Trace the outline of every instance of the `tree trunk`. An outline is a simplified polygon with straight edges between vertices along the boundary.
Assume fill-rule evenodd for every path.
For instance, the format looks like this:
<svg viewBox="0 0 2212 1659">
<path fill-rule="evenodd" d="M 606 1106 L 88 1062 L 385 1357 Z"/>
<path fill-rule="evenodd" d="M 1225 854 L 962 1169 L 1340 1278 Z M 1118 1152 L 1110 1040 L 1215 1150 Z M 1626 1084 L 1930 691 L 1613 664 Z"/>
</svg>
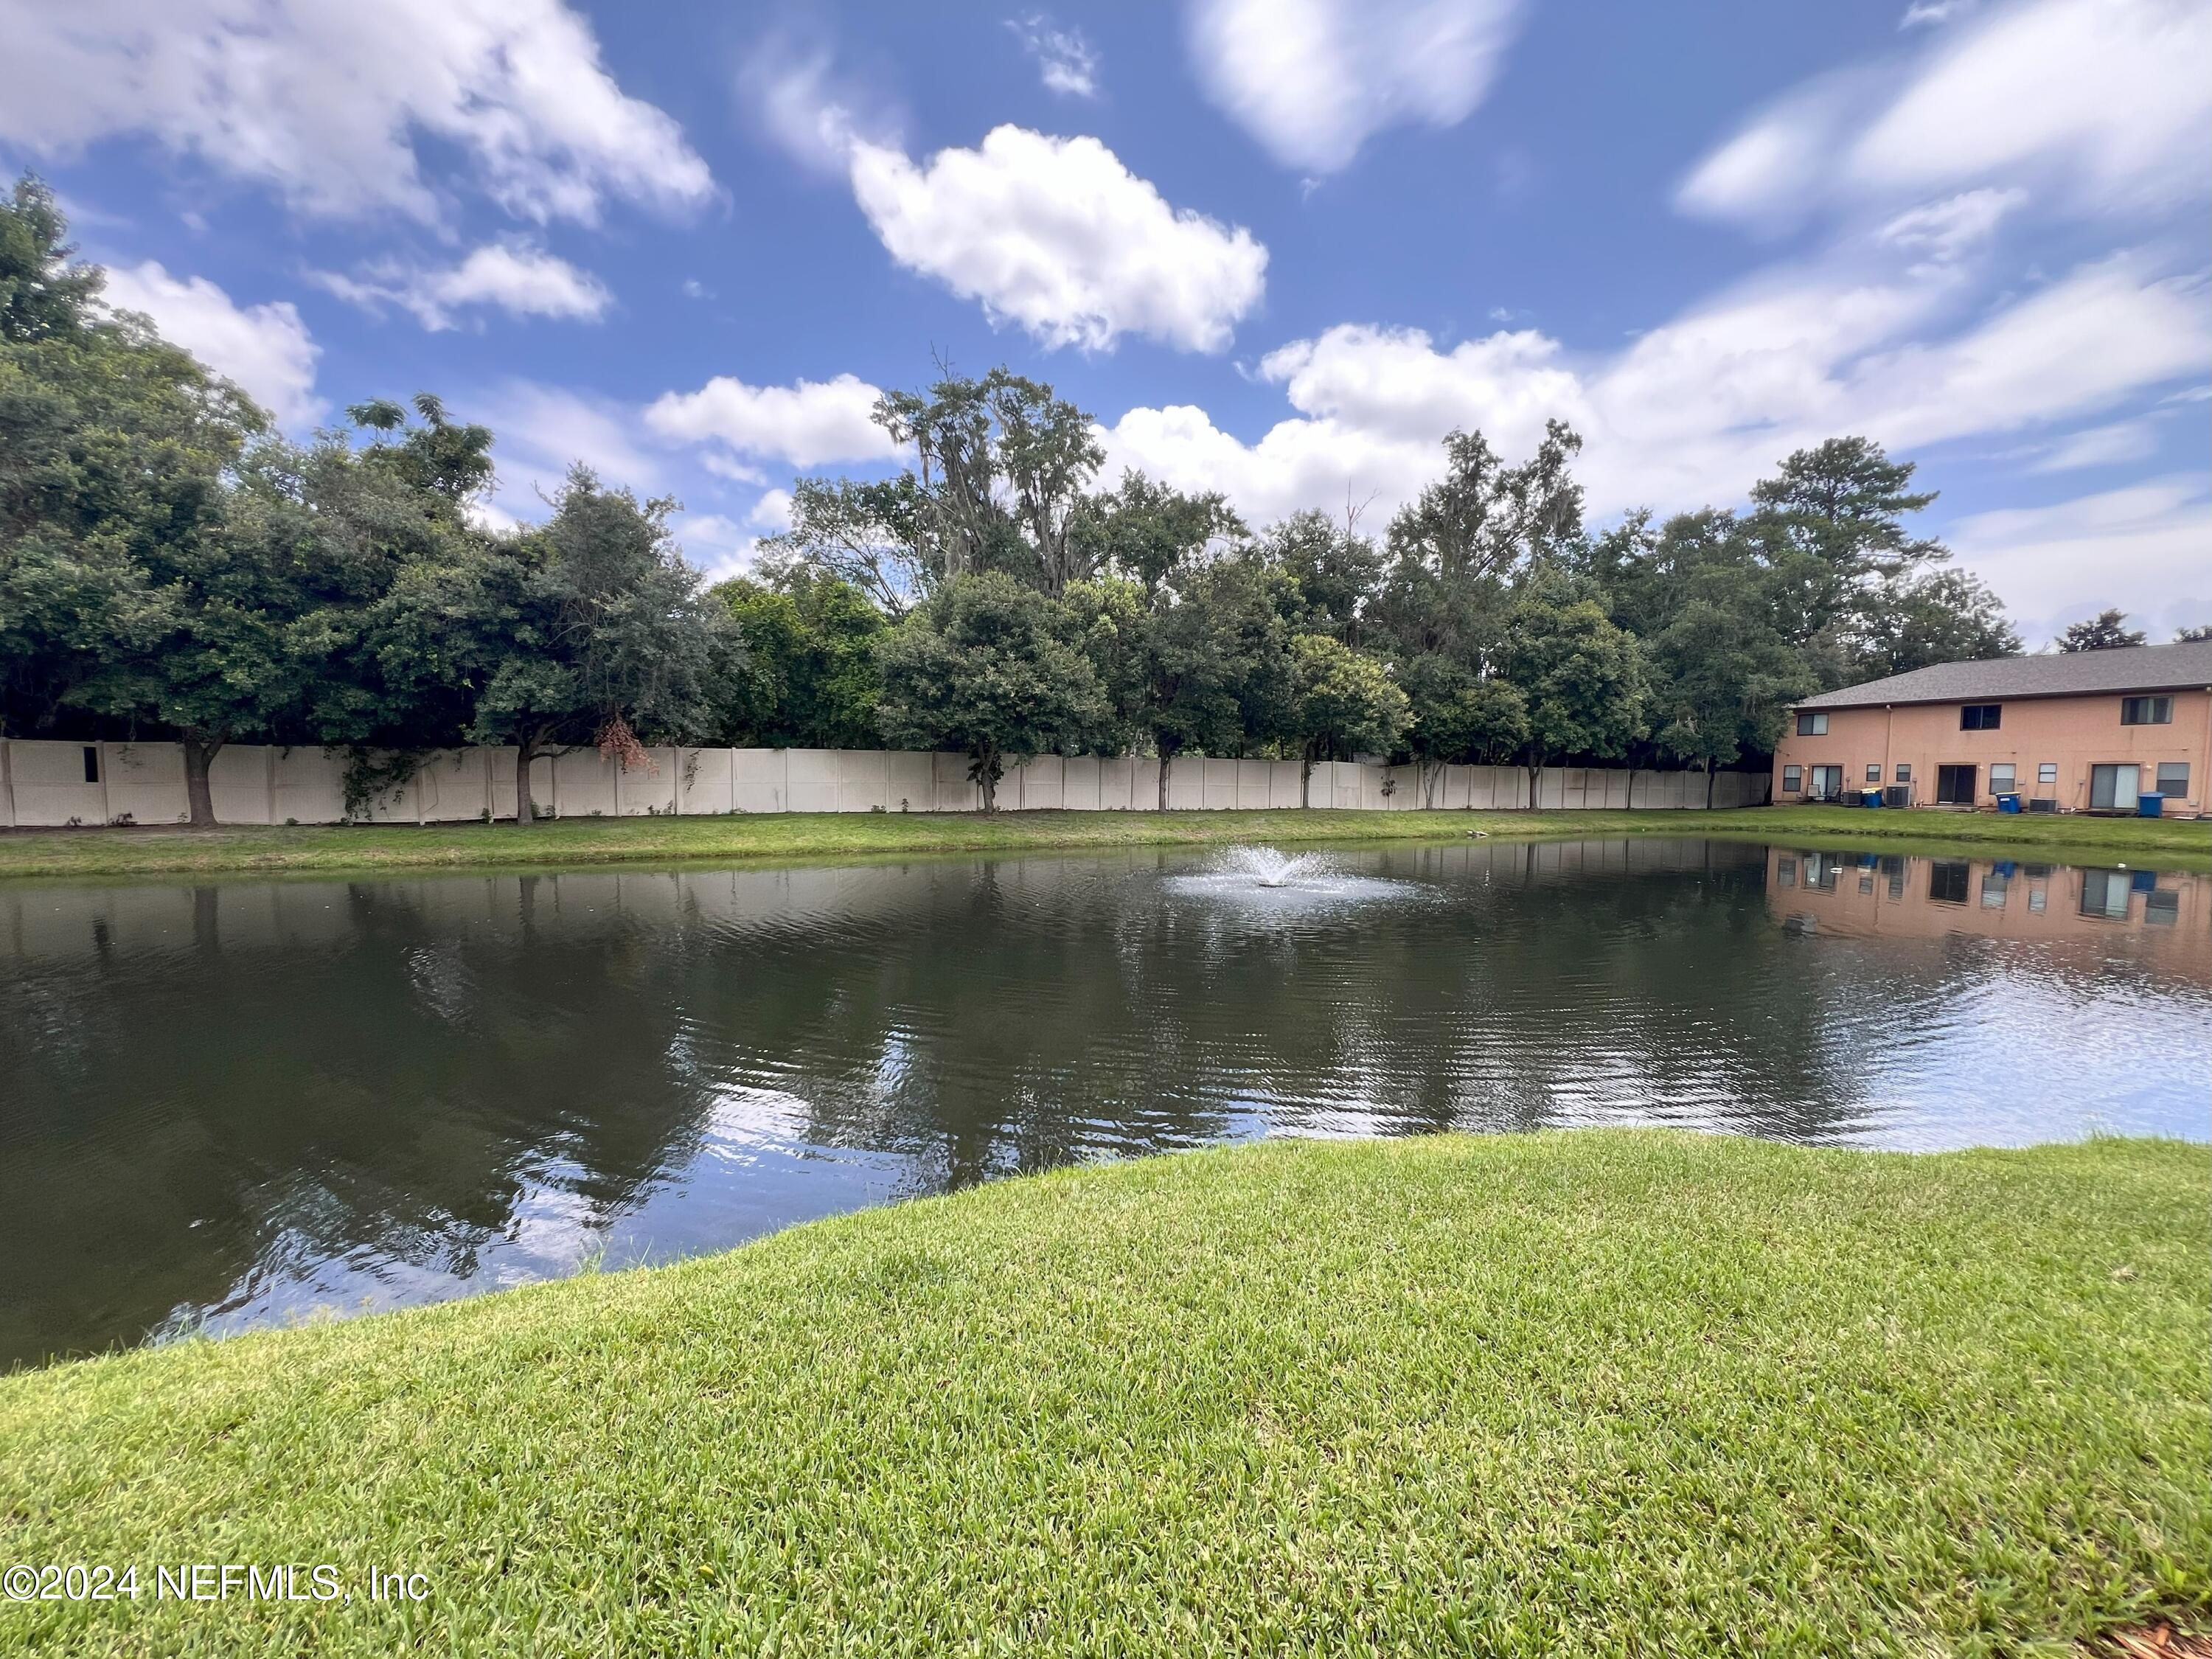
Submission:
<svg viewBox="0 0 2212 1659">
<path fill-rule="evenodd" d="M 1170 780 L 1173 755 L 1164 750 L 1159 757 L 1158 773 L 1158 810 L 1164 812 L 1169 810 L 1170 796 Z"/>
<path fill-rule="evenodd" d="M 1716 777 L 1713 763 L 1710 758 L 1706 761 L 1706 769 L 1708 780 L 1707 799 L 1705 805 L 1707 811 L 1713 810 Z"/>
<path fill-rule="evenodd" d="M 982 791 L 982 811 L 987 814 L 995 813 L 996 792 L 1001 769 L 999 754 L 994 750 L 988 750 L 977 757 L 975 766 L 975 776 Z"/>
<path fill-rule="evenodd" d="M 517 822 L 519 827 L 532 826 L 535 821 L 534 805 L 531 793 L 531 770 L 535 757 L 534 744 L 526 741 L 518 743 L 516 766 L 516 780 L 518 800 Z"/>
<path fill-rule="evenodd" d="M 1315 758 L 1311 751 L 1308 750 L 1302 755 L 1301 788 L 1301 809 L 1310 809 L 1310 776 L 1315 763 Z"/>
<path fill-rule="evenodd" d="M 194 828 L 216 827 L 210 781 L 210 766 L 214 757 L 224 745 L 225 738 L 209 739 L 186 735 L 181 738 L 190 823 Z"/>
</svg>

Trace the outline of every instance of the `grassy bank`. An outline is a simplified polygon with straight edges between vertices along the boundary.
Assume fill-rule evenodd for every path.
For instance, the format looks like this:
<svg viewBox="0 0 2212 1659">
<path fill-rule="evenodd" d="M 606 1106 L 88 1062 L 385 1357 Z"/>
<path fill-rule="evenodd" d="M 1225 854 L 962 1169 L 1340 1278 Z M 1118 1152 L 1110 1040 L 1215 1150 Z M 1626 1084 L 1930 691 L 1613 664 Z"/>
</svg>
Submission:
<svg viewBox="0 0 2212 1659">
<path fill-rule="evenodd" d="M 100 830 L 0 832 L 0 877 L 402 870 L 777 859 L 828 860 L 882 854 L 1042 850 L 1136 845 L 1454 839 L 1477 831 L 1504 839 L 1652 834 L 1785 841 L 1805 846 L 1896 846 L 1905 850 L 1984 848 L 2086 861 L 2152 856 L 2180 867 L 2212 868 L 2212 823 L 2117 818 L 2005 817 L 1786 807 L 1753 810 L 1519 812 L 1312 811 L 961 814 L 806 814 L 565 820 L 521 830 L 511 824 L 485 825 Z"/>
<path fill-rule="evenodd" d="M 1917 1158 L 1810 1152 L 1744 1140 L 1611 1132 L 1354 1144 L 1279 1143 L 1011 1182 L 798 1229 L 727 1255 L 370 1320 L 115 1357 L 0 1379 L 0 1559 L 32 1562 L 334 1564 L 353 1601 L 0 1605 L 0 1649 L 82 1653 L 756 1654 L 1330 1652 L 1899 1655 L 2037 1653 L 2163 1614 L 2201 1625 L 2212 1599 L 2206 1150 L 2140 1141 Z M 424 1574 L 427 1602 L 368 1601 L 369 1568 Z"/>
</svg>

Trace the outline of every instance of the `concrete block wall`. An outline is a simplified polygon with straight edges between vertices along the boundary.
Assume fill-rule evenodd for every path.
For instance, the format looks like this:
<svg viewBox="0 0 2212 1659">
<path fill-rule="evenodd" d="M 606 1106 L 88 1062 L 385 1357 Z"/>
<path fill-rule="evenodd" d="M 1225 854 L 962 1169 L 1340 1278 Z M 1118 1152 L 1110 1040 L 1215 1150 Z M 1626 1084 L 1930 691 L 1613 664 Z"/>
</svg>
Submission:
<svg viewBox="0 0 2212 1659">
<path fill-rule="evenodd" d="M 664 747 L 648 750 L 649 763 L 625 769 L 588 748 L 533 760 L 530 791 L 538 808 L 562 817 L 750 812 L 971 811 L 982 804 L 963 755 L 940 753 Z M 0 739 L 0 827 L 178 823 L 188 818 L 181 750 L 174 744 Z M 231 744 L 210 765 L 210 785 L 218 820 L 241 825 L 343 822 L 344 759 L 319 748 Z M 1307 799 L 1317 809 L 1520 808 L 1528 803 L 1528 774 L 1519 767 L 1394 768 L 1369 763 L 1326 762 L 1314 765 Z M 514 817 L 516 809 L 515 752 L 511 747 L 436 750 L 368 803 L 370 822 L 430 823 Z M 1158 763 L 1151 757 L 1039 757 L 1007 767 L 998 793 L 1004 811 L 1150 811 L 1158 805 Z M 1182 757 L 1169 769 L 1169 805 L 1175 810 L 1297 808 L 1302 801 L 1298 762 Z M 1551 767 L 1543 770 L 1538 805 L 1554 809 L 1701 807 L 1706 799 L 1704 774 Z M 1720 773 L 1713 802 L 1723 808 L 1765 804 L 1770 781 L 1766 774 Z"/>
</svg>

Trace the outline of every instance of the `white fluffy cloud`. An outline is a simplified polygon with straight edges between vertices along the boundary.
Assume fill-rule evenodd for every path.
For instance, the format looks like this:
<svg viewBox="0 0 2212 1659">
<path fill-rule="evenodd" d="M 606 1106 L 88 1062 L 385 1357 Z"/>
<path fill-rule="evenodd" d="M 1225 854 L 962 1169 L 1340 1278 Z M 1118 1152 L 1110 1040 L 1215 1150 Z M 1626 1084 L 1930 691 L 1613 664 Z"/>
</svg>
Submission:
<svg viewBox="0 0 2212 1659">
<path fill-rule="evenodd" d="M 1527 453 L 1552 415 L 1569 420 L 1587 441 L 1580 475 L 1600 515 L 1644 504 L 1664 510 L 1731 501 L 1790 451 L 1840 433 L 1863 432 L 1900 452 L 1968 435 L 2014 432 L 2092 415 L 2128 397 L 2212 367 L 2212 327 L 2200 289 L 2120 258 L 2084 266 L 2037 293 L 1960 325 L 1966 279 L 1948 265 L 1850 275 L 1833 265 L 1775 270 L 1676 318 L 1611 356 L 1579 355 L 1534 331 L 1503 331 L 1442 351 L 1422 331 L 1344 325 L 1272 353 L 1261 366 L 1297 412 L 1248 446 L 1190 406 L 1133 410 L 1105 432 L 1111 470 L 1132 465 L 1188 488 L 1225 488 L 1248 515 L 1264 520 L 1304 506 L 1367 503 L 1379 518 L 1436 476 L 1439 440 L 1454 427 L 1481 430 L 1504 453 Z"/>
<path fill-rule="evenodd" d="M 456 326 L 456 311 L 490 306 L 516 315 L 581 320 L 599 320 L 611 302 L 611 295 L 595 276 L 530 243 L 489 243 L 473 251 L 456 265 L 438 269 L 410 269 L 392 264 L 380 265 L 359 278 L 318 272 L 313 279 L 340 297 L 374 309 L 390 302 L 411 312 L 427 330 L 440 331 Z"/>
<path fill-rule="evenodd" d="M 559 0 L 381 0 L 364 6 L 289 0 L 0 0 L 0 137 L 51 153 L 118 135 L 143 134 L 227 172 L 269 184 L 296 207 L 328 215 L 395 210 L 428 222 L 442 215 L 438 195 L 422 176 L 416 143 L 425 136 L 465 153 L 483 188 L 510 212 L 540 222 L 558 216 L 592 222 L 609 197 L 668 207 L 696 204 L 713 189 L 708 170 L 665 112 L 623 94 L 603 66 L 590 25 Z"/>
<path fill-rule="evenodd" d="M 974 149 L 947 149 L 919 165 L 896 146 L 855 139 L 849 149 L 854 196 L 888 251 L 901 264 L 942 281 L 957 295 L 979 301 L 994 323 L 1018 323 L 1046 346 L 1110 350 L 1123 334 L 1141 334 L 1184 349 L 1218 352 L 1231 343 L 1233 325 L 1260 302 L 1267 252 L 1249 232 L 1169 204 L 1152 184 L 1133 175 L 1107 147 L 1093 137 L 1060 138 L 1002 125 Z"/>
<path fill-rule="evenodd" d="M 870 417 L 880 389 L 846 373 L 823 383 L 800 380 L 789 386 L 754 386 L 729 376 L 714 376 L 696 392 L 665 393 L 645 410 L 646 424 L 658 435 L 677 442 L 719 446 L 731 456 L 782 460 L 804 469 L 830 463 L 893 459 L 897 452 L 888 434 Z M 758 477 L 741 467 L 724 476 Z"/>
<path fill-rule="evenodd" d="M 2200 476 L 2160 477 L 2045 507 L 1971 514 L 1951 526 L 1950 539 L 1958 556 L 2004 593 L 2031 647 L 2040 644 L 2067 625 L 2117 603 L 2160 641 L 2181 626 L 2212 622 L 2212 570 L 2203 554 L 2212 544 L 2212 496 Z"/>
<path fill-rule="evenodd" d="M 310 425 L 321 416 L 325 405 L 313 394 L 319 349 L 294 305 L 285 301 L 240 307 L 222 288 L 206 278 L 173 276 L 157 261 L 127 267 L 112 266 L 106 270 L 106 297 L 110 306 L 150 315 L 164 337 L 236 383 L 289 429 Z"/>
<path fill-rule="evenodd" d="M 2043 179 L 2075 207 L 2103 212 L 2161 206 L 2203 193 L 2211 178 L 2203 162 L 2212 144 L 2212 10 L 2197 0 L 2019 0 L 1935 33 L 1903 75 L 1863 70 L 1825 77 L 1791 92 L 1704 160 L 1682 185 L 1677 200 L 1687 210 L 1720 218 L 1785 217 L 1820 201 L 1884 203 L 2002 179 Z"/>
<path fill-rule="evenodd" d="M 1196 0 L 1189 12 L 1189 43 L 1200 81 L 1212 100 L 1253 135 L 1280 164 L 1313 173 L 1334 173 L 1348 165 L 1367 138 L 1388 126 L 1414 123 L 1447 128 L 1467 118 L 1484 95 L 1517 22 L 1516 0 Z"/>
</svg>

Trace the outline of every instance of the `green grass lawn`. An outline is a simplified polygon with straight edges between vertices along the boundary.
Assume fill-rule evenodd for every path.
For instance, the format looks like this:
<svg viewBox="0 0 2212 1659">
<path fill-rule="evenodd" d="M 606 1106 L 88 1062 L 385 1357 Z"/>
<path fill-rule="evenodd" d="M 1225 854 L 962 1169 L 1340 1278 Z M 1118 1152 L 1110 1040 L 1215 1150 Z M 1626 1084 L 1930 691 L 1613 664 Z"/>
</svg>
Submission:
<svg viewBox="0 0 2212 1659">
<path fill-rule="evenodd" d="M 1455 839 L 1476 831 L 1504 839 L 1645 834 L 1779 840 L 1806 846 L 1895 845 L 1904 850 L 2021 849 L 2083 862 L 2153 855 L 2177 867 L 2212 870 L 2212 823 L 2191 821 L 1849 811 L 1841 808 L 1783 807 L 1750 810 L 1522 812 L 1308 811 L 1136 812 L 1048 811 L 992 814 L 763 814 L 696 818 L 569 819 L 533 826 L 495 825 L 234 828 L 201 832 L 164 828 L 0 832 L 0 877 L 398 870 L 776 859 L 832 860 L 867 855 L 1097 848 L 1128 845 Z"/>
<path fill-rule="evenodd" d="M 351 1603 L 0 1603 L 0 1649 L 62 1654 L 1194 1654 L 2058 1655 L 2077 1640 L 2163 1616 L 2200 1626 L 2212 1603 L 2211 1157 L 2203 1147 L 2141 1140 L 1909 1158 L 1634 1131 L 1262 1146 L 1052 1174 L 799 1228 L 726 1255 L 366 1320 L 121 1355 L 0 1379 L 0 1561 L 137 1564 L 328 1562 L 355 1590 Z M 368 1602 L 369 1569 L 425 1574 L 427 1603 Z"/>
</svg>

